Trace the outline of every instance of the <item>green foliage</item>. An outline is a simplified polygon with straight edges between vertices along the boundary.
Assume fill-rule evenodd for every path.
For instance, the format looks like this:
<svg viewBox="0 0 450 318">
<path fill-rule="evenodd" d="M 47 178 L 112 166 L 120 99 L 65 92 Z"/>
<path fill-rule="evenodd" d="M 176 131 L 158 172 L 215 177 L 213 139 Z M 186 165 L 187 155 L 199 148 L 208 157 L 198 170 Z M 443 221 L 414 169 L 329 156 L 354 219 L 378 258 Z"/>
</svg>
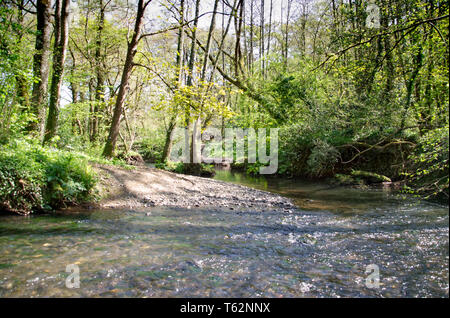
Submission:
<svg viewBox="0 0 450 318">
<path fill-rule="evenodd" d="M 328 130 L 323 130 L 319 127 L 313 127 L 310 125 L 291 125 L 281 129 L 280 136 L 279 173 L 297 176 L 318 177 L 332 176 L 335 172 L 335 167 L 340 160 L 340 153 L 336 147 L 349 139 L 345 135 L 333 133 L 329 133 Z"/>
<path fill-rule="evenodd" d="M 389 182 L 393 181 L 389 178 L 385 176 L 381 175 L 371 172 L 356 170 L 355 170 L 351 172 L 351 175 L 356 178 L 366 180 L 371 183 L 384 182 Z"/>
<path fill-rule="evenodd" d="M 215 83 L 202 82 L 195 86 L 183 86 L 173 89 L 173 94 L 168 95 L 165 93 L 161 95 L 160 103 L 156 106 L 158 110 L 164 110 L 171 114 L 183 116 L 185 121 L 187 116 L 192 123 L 200 116 L 204 118 L 211 117 L 218 114 L 227 118 L 231 117 L 233 113 L 229 109 L 222 100 L 226 94 L 225 90 Z"/>
<path fill-rule="evenodd" d="M 31 156 L 32 148 L 27 144 L 20 143 L 17 148 L 12 144 L 0 147 L 0 205 L 2 209 L 22 213 L 28 213 L 35 208 L 39 209 L 43 208 L 45 203 L 43 198 L 42 187 L 45 183 L 45 168 Z"/>
<path fill-rule="evenodd" d="M 359 185 L 363 183 L 362 180 L 353 178 L 352 176 L 344 174 L 337 174 L 333 177 L 332 182 L 333 183 L 344 186 L 353 185 Z"/>
<path fill-rule="evenodd" d="M 27 214 L 35 210 L 47 210 L 60 208 L 69 205 L 85 202 L 93 197 L 93 191 L 96 181 L 95 175 L 89 166 L 86 158 L 70 152 L 44 147 L 31 140 L 23 140 L 17 139 L 0 146 L 0 204 L 2 208 L 14 212 Z"/>
<path fill-rule="evenodd" d="M 162 133 L 153 132 L 155 133 L 151 136 L 143 138 L 140 144 L 139 151 L 145 161 L 151 162 L 155 163 L 161 160 L 165 143 L 165 139 Z"/>
<path fill-rule="evenodd" d="M 449 127 L 448 126 L 432 130 L 420 138 L 419 144 L 415 152 L 411 157 L 413 164 L 413 168 L 412 172 L 406 174 L 409 185 L 405 189 L 405 191 L 423 196 L 426 198 L 437 197 L 443 199 L 448 200 L 449 196 Z"/>
<path fill-rule="evenodd" d="M 169 161 L 161 163 L 156 163 L 155 166 L 156 168 L 160 169 L 177 173 L 182 174 L 184 173 L 184 163 L 180 162 L 174 162 Z"/>
<path fill-rule="evenodd" d="M 257 162 L 255 163 L 248 163 L 246 166 L 245 172 L 249 175 L 255 175 L 255 176 L 260 174 L 260 167 L 264 166 L 261 163 Z"/>
<path fill-rule="evenodd" d="M 181 174 L 192 174 L 192 171 L 190 171 L 192 165 L 186 164 L 182 162 L 173 162 L 169 161 L 167 162 L 154 164 L 156 168 L 176 173 Z M 197 164 L 199 165 L 194 165 L 199 168 L 198 169 L 198 175 L 206 177 L 209 177 L 214 175 L 214 167 L 213 165 L 205 164 Z"/>
<path fill-rule="evenodd" d="M 30 119 L 28 115 L 24 114 L 29 98 L 29 88 L 33 80 L 29 66 L 32 59 L 33 41 L 29 41 L 31 33 L 29 28 L 16 21 L 18 10 L 14 6 L 0 1 L 0 135 L 14 133 Z"/>
<path fill-rule="evenodd" d="M 311 174 L 315 176 L 320 177 L 324 176 L 328 171 L 333 169 L 334 164 L 338 162 L 339 154 L 338 150 L 332 146 L 325 141 L 317 139 L 313 143 L 313 147 L 307 161 L 308 170 Z"/>
</svg>

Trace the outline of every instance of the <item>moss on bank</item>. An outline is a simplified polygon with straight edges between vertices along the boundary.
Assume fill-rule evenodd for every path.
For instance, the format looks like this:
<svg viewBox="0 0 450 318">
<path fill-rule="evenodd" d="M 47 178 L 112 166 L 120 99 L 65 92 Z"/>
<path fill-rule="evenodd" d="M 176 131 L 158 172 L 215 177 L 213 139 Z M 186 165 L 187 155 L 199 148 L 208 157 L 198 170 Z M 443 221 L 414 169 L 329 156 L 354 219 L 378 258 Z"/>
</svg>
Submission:
<svg viewBox="0 0 450 318">
<path fill-rule="evenodd" d="M 371 172 L 363 171 L 359 170 L 355 170 L 351 172 L 351 175 L 356 178 L 362 179 L 369 183 L 371 183 L 392 182 L 392 180 L 386 176 Z"/>
</svg>

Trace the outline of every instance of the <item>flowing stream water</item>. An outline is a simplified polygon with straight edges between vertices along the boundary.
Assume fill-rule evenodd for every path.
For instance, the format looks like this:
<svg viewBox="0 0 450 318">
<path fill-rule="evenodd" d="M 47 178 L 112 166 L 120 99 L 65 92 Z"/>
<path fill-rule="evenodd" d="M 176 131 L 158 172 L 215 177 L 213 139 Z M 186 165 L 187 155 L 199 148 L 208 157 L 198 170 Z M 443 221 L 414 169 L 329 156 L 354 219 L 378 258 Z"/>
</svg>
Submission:
<svg viewBox="0 0 450 318">
<path fill-rule="evenodd" d="M 46 215 L 0 217 L 0 297 L 449 297 L 449 207 L 410 198 L 401 198 L 386 188 L 364 190 L 345 187 L 332 187 L 328 184 L 277 179 L 250 178 L 241 174 L 219 171 L 215 178 L 277 193 L 292 198 L 299 210 L 281 212 L 273 211 L 235 210 L 217 207 L 188 209 L 155 207 L 141 210 L 84 211 Z M 80 288 L 68 288 L 65 280 L 72 281 L 72 272 L 65 272 L 69 264 L 79 266 Z M 375 268 L 379 269 L 379 286 L 376 282 Z"/>
</svg>

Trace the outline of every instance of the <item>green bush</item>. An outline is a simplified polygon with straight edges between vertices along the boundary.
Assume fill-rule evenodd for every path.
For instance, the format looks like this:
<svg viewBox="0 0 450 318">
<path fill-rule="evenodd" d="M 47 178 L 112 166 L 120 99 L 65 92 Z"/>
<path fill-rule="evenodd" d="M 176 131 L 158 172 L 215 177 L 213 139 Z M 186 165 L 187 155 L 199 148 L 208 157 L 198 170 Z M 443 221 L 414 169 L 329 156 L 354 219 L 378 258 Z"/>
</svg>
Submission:
<svg viewBox="0 0 450 318">
<path fill-rule="evenodd" d="M 186 165 L 185 163 L 181 162 L 176 162 L 166 161 L 168 162 L 154 164 L 156 168 L 176 173 L 181 174 L 197 175 L 205 177 L 210 177 L 215 175 L 214 165 L 205 164 L 195 165 L 191 164 Z"/>
<path fill-rule="evenodd" d="M 25 214 L 35 211 L 56 209 L 70 205 L 84 202 L 91 199 L 96 181 L 95 175 L 88 165 L 88 160 L 83 156 L 51 148 L 41 146 L 35 142 L 28 140 L 14 140 L 0 147 L 0 207 L 5 210 Z"/>
<path fill-rule="evenodd" d="M 410 173 L 405 173 L 407 178 L 408 184 L 405 188 L 406 192 L 415 194 L 425 198 L 434 198 L 441 199 L 448 202 L 449 194 L 449 130 L 448 125 L 443 128 L 438 128 L 430 131 L 420 138 L 418 146 L 415 151 L 411 156 L 412 164 L 412 168 Z"/>
<path fill-rule="evenodd" d="M 325 141 L 318 139 L 314 141 L 312 150 L 310 155 L 307 161 L 308 170 L 312 176 L 321 177 L 332 171 L 334 166 L 338 161 L 339 156 L 339 152 L 333 146 L 329 144 Z"/>
<path fill-rule="evenodd" d="M 184 174 L 184 163 L 180 162 L 174 162 L 169 161 L 165 162 L 159 162 L 155 164 L 155 167 L 159 169 L 168 171 L 182 174 L 183 172 Z"/>
<path fill-rule="evenodd" d="M 0 208 L 15 212 L 24 213 L 28 213 L 34 208 L 39 208 L 43 207 L 44 203 L 41 186 L 44 182 L 44 171 L 42 165 L 37 162 L 25 152 L 20 149 L 13 150 L 13 149 L 2 147 L 0 149 Z"/>
<path fill-rule="evenodd" d="M 145 161 L 155 163 L 161 160 L 163 152 L 165 141 L 163 137 L 158 134 L 156 136 L 148 137 L 143 139 L 140 144 L 139 151 Z"/>
</svg>

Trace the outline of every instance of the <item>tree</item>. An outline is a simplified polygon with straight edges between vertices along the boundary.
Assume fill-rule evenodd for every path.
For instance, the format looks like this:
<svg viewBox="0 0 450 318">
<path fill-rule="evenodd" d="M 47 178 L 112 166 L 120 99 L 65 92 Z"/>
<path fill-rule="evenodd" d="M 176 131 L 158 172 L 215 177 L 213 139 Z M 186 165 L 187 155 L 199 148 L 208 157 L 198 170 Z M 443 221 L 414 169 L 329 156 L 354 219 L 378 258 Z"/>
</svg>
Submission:
<svg viewBox="0 0 450 318">
<path fill-rule="evenodd" d="M 185 0 L 181 0 L 180 3 L 179 14 L 179 18 L 178 22 L 180 26 L 178 32 L 177 44 L 176 61 L 175 66 L 176 70 L 175 83 L 175 89 L 179 89 L 181 87 L 183 79 L 182 76 L 183 63 L 184 51 L 184 38 L 185 4 Z M 162 162 L 166 162 L 171 152 L 172 144 L 173 132 L 176 126 L 177 112 L 173 112 L 170 118 L 166 133 L 165 141 L 162 156 L 161 158 Z"/>
<path fill-rule="evenodd" d="M 101 51 L 102 47 L 102 41 L 104 26 L 105 15 L 105 11 L 106 7 L 111 0 L 104 4 L 104 0 L 98 0 L 99 11 L 98 15 L 97 30 L 96 38 L 95 57 L 95 69 L 97 82 L 95 92 L 95 100 L 93 116 L 92 122 L 91 141 L 95 141 L 97 137 L 98 133 L 99 117 L 99 105 L 104 104 L 104 90 L 105 80 L 104 76 L 105 72 L 104 67 L 104 58 Z"/>
<path fill-rule="evenodd" d="M 66 49 L 68 40 L 69 26 L 69 14 L 70 0 L 57 0 L 55 7 L 55 35 L 53 59 L 53 71 L 50 91 L 49 108 L 44 137 L 44 143 L 48 142 L 56 135 L 58 122 L 61 84 L 62 84 L 65 59 L 66 55 Z"/>
<path fill-rule="evenodd" d="M 127 92 L 129 88 L 129 80 L 133 67 L 134 67 L 133 60 L 137 52 L 138 43 L 141 38 L 141 32 L 143 24 L 145 11 L 151 0 L 143 1 L 145 0 L 139 0 L 137 8 L 136 18 L 133 33 L 130 41 L 127 46 L 127 53 L 122 73 L 119 91 L 117 97 L 114 109 L 113 117 L 108 136 L 103 152 L 103 157 L 113 157 L 119 132 L 120 121 Z"/>
<path fill-rule="evenodd" d="M 45 113 L 47 106 L 47 99 L 48 81 L 50 66 L 50 38 L 51 34 L 50 21 L 50 0 L 37 0 L 36 4 L 37 20 L 36 31 L 35 53 L 33 59 L 33 75 L 36 80 L 33 85 L 31 106 L 32 104 L 32 110 L 35 115 L 36 119 L 29 127 L 30 130 L 37 130 L 43 133 L 45 121 Z"/>
</svg>

